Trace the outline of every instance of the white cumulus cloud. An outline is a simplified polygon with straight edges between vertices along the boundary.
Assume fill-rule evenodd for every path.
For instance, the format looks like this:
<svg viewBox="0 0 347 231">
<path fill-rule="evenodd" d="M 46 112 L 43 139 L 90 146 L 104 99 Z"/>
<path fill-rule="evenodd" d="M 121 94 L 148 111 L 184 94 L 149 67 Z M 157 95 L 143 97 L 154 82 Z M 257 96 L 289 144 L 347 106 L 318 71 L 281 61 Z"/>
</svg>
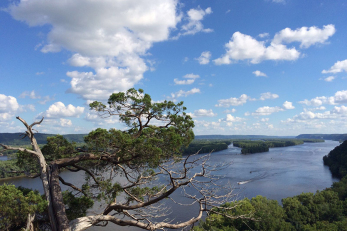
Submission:
<svg viewBox="0 0 347 231">
<path fill-rule="evenodd" d="M 325 78 L 324 77 L 324 81 L 328 82 L 332 82 L 335 78 L 334 76 L 330 76 Z"/>
<path fill-rule="evenodd" d="M 305 99 L 305 100 L 299 102 L 299 103 L 304 104 L 308 106 L 320 106 L 323 104 L 334 105 L 338 104 L 342 104 L 347 103 L 347 90 L 343 90 L 341 91 L 337 91 L 334 96 L 326 97 L 327 96 L 322 96 L 314 98 L 310 100 Z"/>
<path fill-rule="evenodd" d="M 67 73 L 71 79 L 69 92 L 77 94 L 86 99 L 107 99 L 111 93 L 126 90 L 132 87 L 143 78 L 143 74 L 148 68 L 142 57 L 154 43 L 167 40 L 171 30 L 175 28 L 181 18 L 177 11 L 178 0 L 158 0 L 140 1 L 136 0 L 118 1 L 101 0 L 97 1 L 73 0 L 75 1 L 45 0 L 36 0 L 34 1 L 22 1 L 9 7 L 8 11 L 15 19 L 26 22 L 30 26 L 37 26 L 48 25 L 49 30 L 46 41 L 42 46 L 41 52 L 58 52 L 64 49 L 71 51 L 73 55 L 69 60 L 70 65 L 78 67 L 84 66 L 93 68 L 94 72 L 87 72 L 75 70 Z M 187 29 L 192 30 L 199 25 L 198 13 L 192 11 L 188 15 L 195 24 L 187 25 Z M 211 10 L 206 9 L 203 14 L 210 14 Z"/>
<path fill-rule="evenodd" d="M 279 97 L 277 94 L 274 94 L 270 92 L 265 92 L 267 93 L 262 93 L 260 99 L 261 100 L 271 99 L 275 99 Z"/>
<path fill-rule="evenodd" d="M 3 94 L 0 94 L 0 122 L 2 121 L 6 121 L 10 120 L 14 118 L 16 112 L 25 108 L 22 107 L 28 107 L 29 109 L 33 109 L 30 107 L 34 105 L 29 105 L 25 106 L 19 105 L 16 98 L 12 96 L 7 96 Z"/>
<path fill-rule="evenodd" d="M 300 44 L 300 48 L 307 48 L 315 44 L 321 43 L 321 44 L 326 42 L 335 32 L 335 26 L 330 24 L 331 25 L 327 25 L 323 26 L 323 29 L 318 28 L 314 26 L 307 28 L 309 27 L 302 27 L 295 30 L 289 29 L 291 28 L 286 28 L 277 33 L 274 38 L 273 41 L 274 44 L 281 44 L 286 43 L 299 42 Z"/>
<path fill-rule="evenodd" d="M 266 77 L 268 76 L 264 73 L 258 70 L 257 70 L 253 72 L 252 72 L 255 76 L 260 77 L 260 76 L 265 77 Z"/>
<path fill-rule="evenodd" d="M 48 118 L 52 118 L 71 117 L 78 117 L 83 113 L 85 108 L 83 107 L 78 106 L 76 107 L 70 104 L 66 106 L 65 105 L 64 103 L 60 102 L 56 102 L 49 107 L 43 115 L 44 116 Z"/>
<path fill-rule="evenodd" d="M 195 110 L 194 113 L 190 113 L 190 116 L 191 114 L 192 118 L 201 117 L 213 117 L 218 115 L 211 110 L 213 109 L 206 110 L 208 109 L 197 109 L 199 110 Z"/>
<path fill-rule="evenodd" d="M 283 103 L 283 108 L 286 109 L 294 109 L 295 108 L 292 104 L 292 102 L 286 101 Z"/>
<path fill-rule="evenodd" d="M 178 85 L 187 85 L 191 84 L 195 82 L 195 79 L 200 78 L 200 76 L 192 73 L 191 74 L 187 74 L 184 76 L 183 77 L 183 78 L 187 78 L 187 80 L 180 80 L 176 78 L 174 80 L 175 84 Z"/>
<path fill-rule="evenodd" d="M 211 54 L 209 51 L 205 51 L 201 53 L 200 57 L 195 60 L 198 60 L 199 64 L 204 65 L 209 63 L 210 62 Z"/>
<path fill-rule="evenodd" d="M 0 94 L 0 113 L 13 112 L 18 110 L 19 109 L 19 105 L 16 98 L 12 96 L 7 96 L 3 94 Z"/>
<path fill-rule="evenodd" d="M 68 127 L 72 126 L 72 121 L 68 119 L 60 118 L 60 125 L 63 127 Z"/>
<path fill-rule="evenodd" d="M 262 116 L 269 115 L 276 112 L 284 111 L 285 110 L 281 107 L 275 107 L 263 106 L 265 107 L 261 107 L 257 109 L 254 113 L 251 114 L 254 116 Z"/>
<path fill-rule="evenodd" d="M 239 106 L 245 104 L 247 101 L 253 99 L 245 94 L 242 94 L 239 98 L 233 97 L 232 97 L 228 99 L 224 99 L 218 100 L 218 104 L 214 105 L 217 107 L 222 107 Z"/>
<path fill-rule="evenodd" d="M 232 37 L 230 41 L 225 45 L 226 53 L 219 58 L 212 61 L 217 65 L 230 64 L 234 61 L 243 60 L 250 60 L 251 64 L 256 64 L 261 62 L 265 60 L 295 60 L 299 58 L 300 52 L 293 48 L 288 48 L 284 45 L 275 43 L 271 43 L 267 48 L 264 41 L 258 41 L 252 37 L 248 35 L 243 34 L 239 32 L 235 32 Z"/>
<path fill-rule="evenodd" d="M 328 70 L 323 70 L 322 73 L 336 73 L 343 72 L 343 71 L 347 72 L 347 59 L 342 61 L 338 61 Z"/>
<path fill-rule="evenodd" d="M 209 7 L 204 10 L 199 7 L 198 8 L 189 10 L 186 17 L 184 17 L 184 21 L 187 21 L 187 23 L 183 25 L 182 24 L 181 31 L 177 35 L 173 37 L 173 39 L 177 39 L 181 36 L 188 35 L 193 35 L 199 32 L 203 32 L 208 33 L 213 31 L 212 29 L 208 28 L 205 29 L 202 23 L 201 22 L 207 14 L 208 15 L 212 13 L 211 7 Z"/>
<path fill-rule="evenodd" d="M 196 88 L 194 88 L 188 91 L 181 90 L 175 93 L 171 93 L 171 98 L 174 99 L 181 97 L 186 97 L 193 94 L 200 93 L 200 89 Z"/>
</svg>

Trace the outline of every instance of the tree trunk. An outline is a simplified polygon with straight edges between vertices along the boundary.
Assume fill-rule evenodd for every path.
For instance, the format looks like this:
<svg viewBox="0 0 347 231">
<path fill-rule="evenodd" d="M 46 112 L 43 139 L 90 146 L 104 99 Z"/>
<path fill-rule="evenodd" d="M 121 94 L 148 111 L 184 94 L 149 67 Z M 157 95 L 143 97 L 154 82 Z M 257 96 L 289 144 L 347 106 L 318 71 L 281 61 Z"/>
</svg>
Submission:
<svg viewBox="0 0 347 231">
<path fill-rule="evenodd" d="M 53 208 L 56 220 L 57 220 L 58 228 L 59 231 L 68 231 L 70 230 L 69 225 L 69 221 L 66 215 L 65 206 L 63 202 L 63 198 L 62 196 L 61 189 L 59 181 L 59 170 L 58 165 L 55 164 L 51 165 L 51 172 L 52 170 L 50 185 L 52 198 L 55 198 L 52 201 Z"/>
</svg>

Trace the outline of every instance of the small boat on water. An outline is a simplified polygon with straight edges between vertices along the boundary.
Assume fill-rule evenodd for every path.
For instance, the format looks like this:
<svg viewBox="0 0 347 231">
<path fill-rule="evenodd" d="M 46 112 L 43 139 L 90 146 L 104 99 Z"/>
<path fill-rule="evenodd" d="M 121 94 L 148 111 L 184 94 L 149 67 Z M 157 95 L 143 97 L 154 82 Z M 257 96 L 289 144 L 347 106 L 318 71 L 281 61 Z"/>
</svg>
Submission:
<svg viewBox="0 0 347 231">
<path fill-rule="evenodd" d="M 249 181 L 243 181 L 237 182 L 239 185 L 248 183 L 252 180 L 247 180 Z"/>
</svg>

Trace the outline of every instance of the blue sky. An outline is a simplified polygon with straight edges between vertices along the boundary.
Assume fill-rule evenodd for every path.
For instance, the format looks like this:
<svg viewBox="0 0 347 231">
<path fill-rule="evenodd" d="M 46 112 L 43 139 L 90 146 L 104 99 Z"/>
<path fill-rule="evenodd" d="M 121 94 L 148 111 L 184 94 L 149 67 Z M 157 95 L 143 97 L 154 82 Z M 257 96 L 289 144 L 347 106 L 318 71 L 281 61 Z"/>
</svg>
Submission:
<svg viewBox="0 0 347 231">
<path fill-rule="evenodd" d="M 194 134 L 231 134 L 297 135 L 304 133 L 347 133 L 347 2 L 343 0 L 188 0 L 184 1 L 168 0 L 97 0 L 76 0 L 72 1 L 50 0 L 31 0 L 11 1 L 0 1 L 0 132 L 19 132 L 24 130 L 20 122 L 16 121 L 15 116 L 20 116 L 29 122 L 44 116 L 46 120 L 37 128 L 40 132 L 65 134 L 74 133 L 86 133 L 98 127 L 123 129 L 116 117 L 104 119 L 89 110 L 88 103 L 96 100 L 105 101 L 111 93 L 127 90 L 132 87 L 144 89 L 155 101 L 170 100 L 184 102 L 195 122 Z"/>
</svg>

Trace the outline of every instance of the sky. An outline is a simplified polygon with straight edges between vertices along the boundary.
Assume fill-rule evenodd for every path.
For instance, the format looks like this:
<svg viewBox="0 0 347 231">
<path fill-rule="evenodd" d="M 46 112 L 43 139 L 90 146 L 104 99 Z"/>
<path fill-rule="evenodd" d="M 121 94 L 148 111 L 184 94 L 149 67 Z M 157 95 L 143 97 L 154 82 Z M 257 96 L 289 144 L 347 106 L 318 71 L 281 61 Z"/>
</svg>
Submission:
<svg viewBox="0 0 347 231">
<path fill-rule="evenodd" d="M 142 89 L 151 96 L 154 102 L 169 100 L 176 102 L 184 101 L 187 111 L 195 121 L 195 135 L 219 134 L 230 135 L 263 135 L 294 136 L 306 133 L 347 133 L 347 1 L 343 0 L 175 0 L 19 0 L 2 0 L 0 4 L 0 132 L 21 132 L 25 130 L 23 126 L 15 117 L 20 116 L 29 123 L 44 118 L 43 123 L 35 128 L 40 132 L 58 134 L 87 133 L 98 127 L 124 129 L 117 117 L 102 118 L 89 109 L 89 103 L 97 100 L 105 103 L 112 93 L 124 91 L 130 88 Z"/>
</svg>

